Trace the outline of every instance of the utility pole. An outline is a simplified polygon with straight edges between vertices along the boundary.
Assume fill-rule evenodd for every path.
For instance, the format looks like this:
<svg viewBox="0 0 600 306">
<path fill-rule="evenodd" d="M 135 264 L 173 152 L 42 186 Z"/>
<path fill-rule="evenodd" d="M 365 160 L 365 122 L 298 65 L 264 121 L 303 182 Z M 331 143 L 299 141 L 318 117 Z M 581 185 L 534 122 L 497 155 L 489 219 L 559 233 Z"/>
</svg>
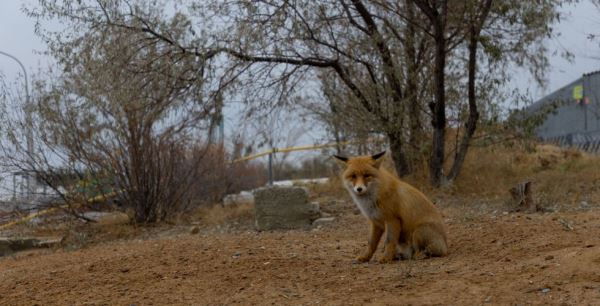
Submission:
<svg viewBox="0 0 600 306">
<path fill-rule="evenodd" d="M 32 120 L 31 107 L 29 91 L 28 80 L 27 73 L 25 67 L 19 59 L 12 55 L 2 51 L 0 51 L 0 54 L 4 55 L 16 61 L 19 65 L 23 71 L 25 82 L 26 106 L 25 104 L 26 123 L 26 127 L 27 131 L 26 133 L 27 151 L 28 159 L 32 158 L 33 154 L 33 141 Z M 28 195 L 29 196 L 33 195 L 33 186 L 31 173 L 27 172 L 26 175 L 26 183 Z"/>
</svg>

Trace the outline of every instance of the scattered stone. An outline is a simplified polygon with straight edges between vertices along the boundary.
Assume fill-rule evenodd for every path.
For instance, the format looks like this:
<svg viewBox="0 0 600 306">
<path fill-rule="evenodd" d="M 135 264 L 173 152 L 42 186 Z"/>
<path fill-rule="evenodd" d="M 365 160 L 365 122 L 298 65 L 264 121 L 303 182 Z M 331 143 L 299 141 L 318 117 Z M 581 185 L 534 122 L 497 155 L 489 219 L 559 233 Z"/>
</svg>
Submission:
<svg viewBox="0 0 600 306">
<path fill-rule="evenodd" d="M 549 288 L 544 288 L 540 291 L 543 293 L 548 293 L 552 290 Z"/>
<path fill-rule="evenodd" d="M 326 218 L 321 218 L 317 219 L 313 222 L 313 226 L 319 226 L 327 224 L 333 222 L 335 219 L 335 217 L 324 217 Z"/>
<path fill-rule="evenodd" d="M 569 221 L 566 220 L 561 218 L 562 219 L 558 219 L 558 221 L 566 230 L 570 230 L 570 231 L 574 229 L 572 225 Z"/>
<path fill-rule="evenodd" d="M 322 212 L 320 214 L 320 218 L 325 218 L 333 216 L 329 213 L 323 212 Z"/>
<path fill-rule="evenodd" d="M 580 204 L 580 208 L 583 209 L 588 209 L 590 206 L 588 202 L 586 201 L 581 201 Z"/>
<path fill-rule="evenodd" d="M 545 260 L 550 260 L 554 259 L 554 256 L 553 255 L 549 255 L 545 257 Z"/>
<path fill-rule="evenodd" d="M 198 234 L 200 230 L 198 226 L 194 226 L 191 230 L 190 233 L 193 234 Z"/>
<path fill-rule="evenodd" d="M 120 271 L 122 273 L 126 273 L 130 271 L 130 269 L 128 268 L 121 268 Z"/>
<path fill-rule="evenodd" d="M 321 215 L 320 204 L 317 202 L 313 202 L 309 204 L 309 208 L 310 220 L 313 221 L 321 217 Z"/>
</svg>

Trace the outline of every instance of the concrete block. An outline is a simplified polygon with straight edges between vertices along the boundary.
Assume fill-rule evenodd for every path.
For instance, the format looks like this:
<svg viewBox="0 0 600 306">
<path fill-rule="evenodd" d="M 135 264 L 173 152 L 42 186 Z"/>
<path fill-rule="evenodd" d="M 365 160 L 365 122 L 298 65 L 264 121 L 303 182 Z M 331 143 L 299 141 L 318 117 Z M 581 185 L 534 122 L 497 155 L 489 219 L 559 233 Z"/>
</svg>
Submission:
<svg viewBox="0 0 600 306">
<path fill-rule="evenodd" d="M 254 190 L 255 210 L 255 225 L 258 230 L 293 229 L 310 227 L 311 209 L 315 209 L 309 205 L 308 193 L 305 188 L 297 187 L 289 187 L 271 186 L 261 188 Z"/>
</svg>

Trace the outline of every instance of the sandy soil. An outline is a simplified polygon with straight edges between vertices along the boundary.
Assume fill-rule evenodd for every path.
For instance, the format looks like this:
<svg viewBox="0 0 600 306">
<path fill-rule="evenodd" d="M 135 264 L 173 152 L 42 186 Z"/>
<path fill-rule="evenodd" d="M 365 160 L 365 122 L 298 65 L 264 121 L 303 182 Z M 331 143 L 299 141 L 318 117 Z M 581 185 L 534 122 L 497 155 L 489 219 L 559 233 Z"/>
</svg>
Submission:
<svg viewBox="0 0 600 306">
<path fill-rule="evenodd" d="M 446 257 L 411 261 L 401 261 L 384 265 L 375 263 L 355 264 L 352 260 L 366 244 L 367 229 L 365 220 L 348 205 L 348 209 L 337 210 L 337 220 L 333 223 L 316 229 L 281 232 L 257 232 L 247 229 L 217 230 L 203 227 L 196 235 L 189 232 L 157 238 L 124 240 L 97 244 L 75 251 L 51 250 L 22 253 L 0 259 L 0 305 L 215 305 L 228 304 L 293 305 L 323 304 L 328 305 L 380 305 L 385 304 L 420 305 L 539 304 L 600 305 L 600 210 L 596 208 L 570 212 L 527 214 L 483 211 L 479 212 L 448 206 L 442 209 L 448 226 L 450 241 L 450 255 Z"/>
</svg>

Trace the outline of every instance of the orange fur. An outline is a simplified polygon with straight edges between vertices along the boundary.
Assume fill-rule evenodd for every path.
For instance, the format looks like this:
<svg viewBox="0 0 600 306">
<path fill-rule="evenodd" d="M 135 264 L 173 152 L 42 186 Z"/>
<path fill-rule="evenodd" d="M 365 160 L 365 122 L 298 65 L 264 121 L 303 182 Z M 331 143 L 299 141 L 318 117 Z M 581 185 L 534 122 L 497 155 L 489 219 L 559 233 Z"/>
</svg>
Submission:
<svg viewBox="0 0 600 306">
<path fill-rule="evenodd" d="M 415 258 L 421 255 L 432 256 L 443 256 L 447 254 L 447 239 L 441 215 L 437 209 L 425 195 L 412 186 L 400 180 L 385 169 L 380 168 L 383 153 L 370 156 L 362 156 L 351 158 L 335 157 L 344 164 L 345 169 L 342 174 L 342 180 L 356 204 L 369 221 L 371 226 L 368 247 L 367 251 L 356 259 L 362 263 L 370 260 L 378 245 L 381 236 L 385 233 L 384 253 L 379 262 L 391 262 L 399 255 L 406 259 Z"/>
</svg>

